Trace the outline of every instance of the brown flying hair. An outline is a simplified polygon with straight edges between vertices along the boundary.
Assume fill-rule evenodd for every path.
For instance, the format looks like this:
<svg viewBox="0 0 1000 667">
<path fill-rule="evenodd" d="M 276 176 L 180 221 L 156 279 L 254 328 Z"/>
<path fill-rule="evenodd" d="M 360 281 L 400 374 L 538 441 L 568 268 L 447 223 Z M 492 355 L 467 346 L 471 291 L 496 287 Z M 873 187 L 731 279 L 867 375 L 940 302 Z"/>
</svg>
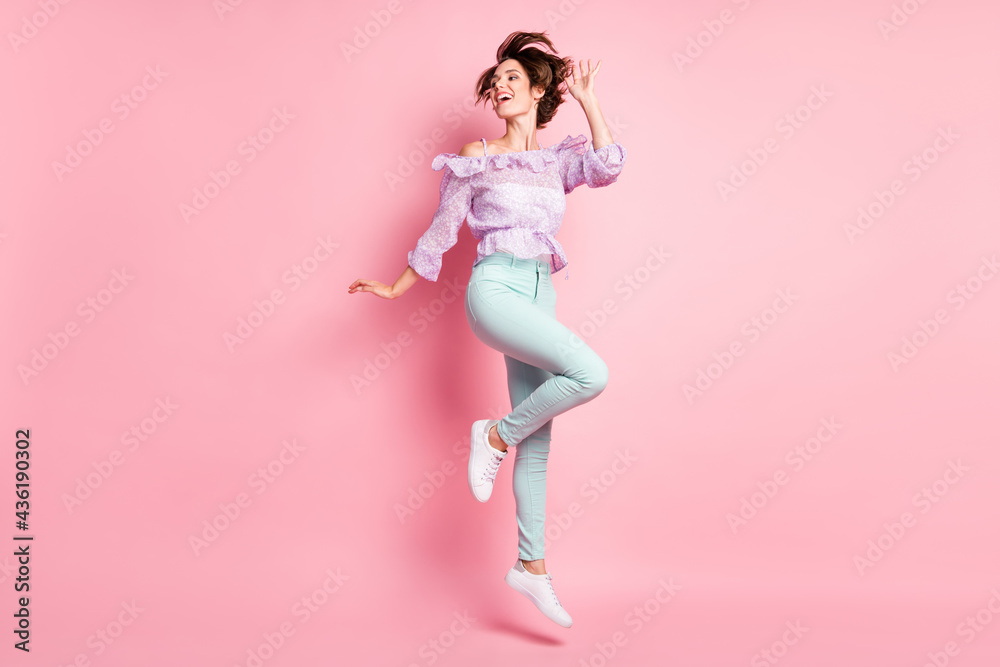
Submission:
<svg viewBox="0 0 1000 667">
<path fill-rule="evenodd" d="M 515 59 L 524 68 L 531 89 L 541 85 L 545 91 L 536 108 L 536 128 L 541 129 L 554 117 L 557 109 L 563 102 L 563 94 L 568 91 L 560 89 L 572 70 L 573 62 L 572 58 L 561 58 L 557 56 L 555 48 L 545 33 L 519 31 L 510 34 L 497 51 L 497 63 L 481 74 L 476 84 L 476 103 L 489 98 L 492 87 L 491 81 L 499 64 L 508 59 Z M 533 43 L 544 44 L 552 53 L 547 52 L 533 46 L 526 46 Z"/>
</svg>

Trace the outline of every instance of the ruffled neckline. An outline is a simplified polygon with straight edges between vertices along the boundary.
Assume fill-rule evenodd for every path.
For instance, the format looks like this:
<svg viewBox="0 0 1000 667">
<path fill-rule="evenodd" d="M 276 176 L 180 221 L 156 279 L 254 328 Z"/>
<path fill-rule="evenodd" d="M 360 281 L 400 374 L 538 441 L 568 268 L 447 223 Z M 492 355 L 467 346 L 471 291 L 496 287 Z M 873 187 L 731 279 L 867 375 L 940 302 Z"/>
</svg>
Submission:
<svg viewBox="0 0 1000 667">
<path fill-rule="evenodd" d="M 575 150 L 589 142 L 583 134 L 576 137 L 568 136 L 556 145 L 536 150 L 492 154 L 477 156 L 463 156 L 453 153 L 441 153 L 434 158 L 431 165 L 433 170 L 438 171 L 447 166 L 458 176 L 465 177 L 485 170 L 487 165 L 491 164 L 498 169 L 514 167 L 526 167 L 537 173 L 545 170 L 549 164 L 558 161 L 558 152 L 569 149 Z"/>
</svg>

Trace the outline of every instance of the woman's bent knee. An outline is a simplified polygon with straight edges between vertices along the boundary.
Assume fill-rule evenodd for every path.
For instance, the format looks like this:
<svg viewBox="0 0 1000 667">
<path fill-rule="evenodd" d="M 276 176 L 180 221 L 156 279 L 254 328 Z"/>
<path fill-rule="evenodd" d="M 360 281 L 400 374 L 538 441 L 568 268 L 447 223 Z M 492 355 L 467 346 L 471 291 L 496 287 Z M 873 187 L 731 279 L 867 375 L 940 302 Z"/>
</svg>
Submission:
<svg viewBox="0 0 1000 667">
<path fill-rule="evenodd" d="M 589 367 L 582 383 L 586 394 L 591 397 L 595 397 L 604 391 L 607 385 L 609 377 L 609 370 L 607 364 L 599 357 L 595 356 Z"/>
</svg>

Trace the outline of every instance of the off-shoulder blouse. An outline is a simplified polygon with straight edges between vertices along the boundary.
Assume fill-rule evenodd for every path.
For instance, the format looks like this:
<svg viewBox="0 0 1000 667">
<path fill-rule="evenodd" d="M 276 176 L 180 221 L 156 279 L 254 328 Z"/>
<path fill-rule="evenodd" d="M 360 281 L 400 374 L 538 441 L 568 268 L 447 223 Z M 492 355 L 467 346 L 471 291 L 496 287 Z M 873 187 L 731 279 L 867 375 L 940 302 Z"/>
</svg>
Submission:
<svg viewBox="0 0 1000 667">
<path fill-rule="evenodd" d="M 431 166 L 436 171 L 444 169 L 440 186 L 440 203 L 427 230 L 418 240 L 415 248 L 408 253 L 408 264 L 425 279 L 436 281 L 441 270 L 443 254 L 457 243 L 459 229 L 466 219 L 474 237 L 479 241 L 473 266 L 486 256 L 501 250 L 529 259 L 544 252 L 551 255 L 554 274 L 569 264 L 563 249 L 554 236 L 560 229 L 566 206 L 566 195 L 581 184 L 593 188 L 606 186 L 616 181 L 627 155 L 625 148 L 616 142 L 608 144 L 595 151 L 590 141 L 581 135 L 574 138 L 570 136 L 558 144 L 537 150 L 471 156 L 443 153 L 434 158 Z"/>
</svg>

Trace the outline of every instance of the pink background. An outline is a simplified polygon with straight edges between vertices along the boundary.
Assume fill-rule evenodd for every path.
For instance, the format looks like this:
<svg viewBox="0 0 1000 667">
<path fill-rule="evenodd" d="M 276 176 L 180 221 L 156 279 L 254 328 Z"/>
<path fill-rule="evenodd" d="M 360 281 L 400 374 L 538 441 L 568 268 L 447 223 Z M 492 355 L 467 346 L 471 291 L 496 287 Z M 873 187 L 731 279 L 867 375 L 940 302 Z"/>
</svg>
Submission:
<svg viewBox="0 0 1000 667">
<path fill-rule="evenodd" d="M 221 15 L 210 0 L 163 3 L 13 1 L 4 4 L 0 283 L 3 311 L 3 453 L 0 580 L 4 665 L 765 665 L 995 665 L 1000 657 L 1000 602 L 997 416 L 1000 306 L 997 209 L 998 6 L 991 2 L 821 2 L 403 3 L 242 2 Z M 602 397 L 556 419 L 549 474 L 547 566 L 575 626 L 559 629 L 503 583 L 518 541 L 507 465 L 487 506 L 474 501 L 463 478 L 470 423 L 509 411 L 502 357 L 472 336 L 461 304 L 476 246 L 466 227 L 436 283 L 421 281 L 397 302 L 346 290 L 357 277 L 393 283 L 436 207 L 440 178 L 429 158 L 505 131 L 491 110 L 470 107 L 473 84 L 514 30 L 547 30 L 562 55 L 604 60 L 596 87 L 604 114 L 629 156 L 618 184 L 572 192 L 561 234 L 572 278 L 557 275 L 558 315 L 608 361 L 611 380 Z M 15 431 L 31 429 L 31 653 L 14 650 Z M 570 96 L 538 139 L 544 147 L 590 130 L 579 105 Z M 882 198 L 883 214 L 854 236 L 845 229 Z M 224 338 L 255 311 L 249 337 L 230 347 Z M 726 197 L 718 187 L 746 160 L 744 182 Z M 54 168 L 74 145 L 87 154 L 66 174 Z M 213 196 L 186 221 L 196 190 Z M 701 395 L 685 395 L 703 373 Z M 671 255 L 653 265 L 651 247 Z"/>
</svg>

